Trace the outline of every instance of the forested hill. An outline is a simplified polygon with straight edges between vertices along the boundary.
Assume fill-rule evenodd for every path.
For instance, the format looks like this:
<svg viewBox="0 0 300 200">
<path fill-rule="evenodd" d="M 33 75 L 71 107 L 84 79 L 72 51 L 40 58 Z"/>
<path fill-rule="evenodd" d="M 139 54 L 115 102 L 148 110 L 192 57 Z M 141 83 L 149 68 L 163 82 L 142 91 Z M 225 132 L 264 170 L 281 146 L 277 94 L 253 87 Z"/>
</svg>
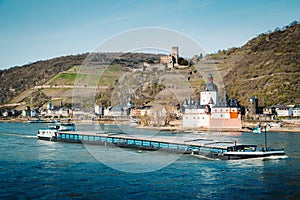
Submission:
<svg viewBox="0 0 300 200">
<path fill-rule="evenodd" d="M 9 69 L 4 70 L 0 70 L 0 104 L 8 101 L 22 92 L 37 85 L 41 85 L 49 80 L 53 77 L 60 72 L 67 70 L 75 65 L 79 65 L 83 62 L 87 55 L 88 54 L 82 54 L 80 55 L 76 55 L 64 56 L 51 59 L 43 61 L 40 61 L 18 67 L 14 67 Z"/>
<path fill-rule="evenodd" d="M 92 64 L 102 63 L 109 64 L 117 64 L 121 66 L 126 67 L 134 68 L 139 66 L 140 67 L 143 62 L 159 62 L 160 55 L 156 54 L 140 53 L 85 53 L 85 54 L 65 56 L 55 58 L 43 61 L 40 61 L 19 67 L 15 67 L 8 69 L 4 70 L 0 70 L 0 104 L 6 103 L 18 95 L 22 92 L 35 86 L 42 85 L 47 82 L 60 72 L 66 71 L 75 66 L 81 65 L 86 61 Z"/>
<path fill-rule="evenodd" d="M 261 34 L 257 37 L 249 41 L 243 46 L 239 48 L 233 48 L 211 55 L 211 57 L 217 64 L 221 68 L 227 67 L 228 71 L 224 78 L 227 94 L 231 97 L 237 97 L 243 105 L 247 105 L 247 101 L 252 95 L 256 95 L 259 99 L 261 105 L 268 106 L 276 104 L 300 104 L 300 23 L 294 22 L 283 28 L 277 28 L 272 32 Z"/>
</svg>

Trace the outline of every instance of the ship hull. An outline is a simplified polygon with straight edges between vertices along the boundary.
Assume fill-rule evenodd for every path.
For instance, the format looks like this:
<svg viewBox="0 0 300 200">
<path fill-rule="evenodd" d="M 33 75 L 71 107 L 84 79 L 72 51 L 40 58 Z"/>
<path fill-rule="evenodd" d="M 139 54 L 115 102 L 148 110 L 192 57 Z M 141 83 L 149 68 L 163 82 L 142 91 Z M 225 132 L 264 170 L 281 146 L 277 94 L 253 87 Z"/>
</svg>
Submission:
<svg viewBox="0 0 300 200">
<path fill-rule="evenodd" d="M 260 158 L 274 156 L 281 156 L 285 155 L 285 152 L 282 150 L 276 150 L 272 151 L 266 151 L 248 152 L 227 152 L 223 154 L 224 158 L 229 160 L 236 159 L 243 159 L 256 158 Z"/>
</svg>

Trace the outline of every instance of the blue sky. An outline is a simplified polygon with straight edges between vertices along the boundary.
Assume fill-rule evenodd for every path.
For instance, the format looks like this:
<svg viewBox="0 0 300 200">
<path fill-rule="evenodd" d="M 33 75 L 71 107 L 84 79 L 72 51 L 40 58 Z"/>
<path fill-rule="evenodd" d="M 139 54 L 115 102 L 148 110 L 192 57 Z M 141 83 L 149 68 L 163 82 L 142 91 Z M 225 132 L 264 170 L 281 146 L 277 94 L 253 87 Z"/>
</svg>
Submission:
<svg viewBox="0 0 300 200">
<path fill-rule="evenodd" d="M 186 35 L 196 41 L 209 53 L 216 52 L 220 49 L 242 46 L 250 39 L 263 32 L 287 25 L 294 20 L 300 20 L 300 0 L 238 0 L 181 0 L 177 1 L 137 0 L 116 0 L 112 1 L 80 0 L 0 0 L 0 68 L 7 68 L 64 55 L 75 54 L 93 51 L 102 42 L 113 36 L 132 29 L 147 27 L 159 27 L 174 30 Z"/>
</svg>

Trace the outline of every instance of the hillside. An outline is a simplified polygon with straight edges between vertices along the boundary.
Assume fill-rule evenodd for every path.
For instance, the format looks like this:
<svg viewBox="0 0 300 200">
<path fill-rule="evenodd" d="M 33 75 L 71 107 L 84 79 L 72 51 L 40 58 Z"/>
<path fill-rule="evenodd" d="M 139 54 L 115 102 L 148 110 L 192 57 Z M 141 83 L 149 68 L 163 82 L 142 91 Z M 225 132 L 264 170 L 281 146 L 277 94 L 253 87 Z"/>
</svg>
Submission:
<svg viewBox="0 0 300 200">
<path fill-rule="evenodd" d="M 57 74 L 63 71 L 67 70 L 76 65 L 80 65 L 83 61 L 86 58 L 87 54 L 77 55 L 65 56 L 37 62 L 29 64 L 19 67 L 15 67 L 8 69 L 4 70 L 0 70 L 0 104 L 5 103 L 26 90 L 38 85 L 42 85 L 43 84 L 52 78 Z"/>
<path fill-rule="evenodd" d="M 217 67 L 227 71 L 223 75 L 227 93 L 229 97 L 237 97 L 243 105 L 247 105 L 248 98 L 254 95 L 258 96 L 260 105 L 270 106 L 276 104 L 291 104 L 300 103 L 300 25 L 298 24 L 294 25 L 288 26 L 281 30 L 277 28 L 274 32 L 266 34 L 261 34 L 257 37 L 249 41 L 243 46 L 239 48 L 233 48 L 211 55 L 209 59 L 217 64 Z"/>
<path fill-rule="evenodd" d="M 0 71 L 0 104 L 9 103 L 36 106 L 41 106 L 51 99 L 53 103 L 62 101 L 68 104 L 72 103 L 72 98 L 74 86 L 78 86 L 77 91 L 79 95 L 84 94 L 84 90 L 96 90 L 96 101 L 104 105 L 111 105 L 112 89 L 120 87 L 120 91 L 126 91 L 121 86 L 129 85 L 136 90 L 134 95 L 130 97 L 139 105 L 151 102 L 155 97 L 158 102 L 180 103 L 175 101 L 192 94 L 185 90 L 186 86 L 194 90 L 193 96 L 198 97 L 201 86 L 204 82 L 203 75 L 210 73 L 216 66 L 221 75 L 214 80 L 219 87 L 220 96 L 223 94 L 222 84 L 224 83 L 228 98 L 237 98 L 241 104 L 247 106 L 249 97 L 256 95 L 259 99 L 260 106 L 267 106 L 277 104 L 300 104 L 300 25 L 296 23 L 280 29 L 276 28 L 273 32 L 261 34 L 247 42 L 244 46 L 221 51 L 207 56 L 200 61 L 200 68 L 193 66 L 175 69 L 175 71 L 168 71 L 162 75 L 158 69 L 146 72 L 135 72 L 136 68 L 141 68 L 144 62 L 151 63 L 158 63 L 161 55 L 141 53 L 95 53 L 61 57 Z M 119 79 L 127 73 L 131 74 L 125 81 L 120 83 Z M 176 90 L 177 97 L 168 95 Z M 88 63 L 88 67 L 83 66 Z"/>
<path fill-rule="evenodd" d="M 92 63 L 94 66 L 101 64 L 116 66 L 111 68 L 113 74 L 115 68 L 118 68 L 122 70 L 126 70 L 126 68 L 135 68 L 143 62 L 157 62 L 159 59 L 159 55 L 139 53 L 92 53 L 90 54 L 86 54 L 66 56 L 51 59 L 43 61 L 40 61 L 19 67 L 15 67 L 4 70 L 0 70 L 0 105 L 6 103 L 18 103 L 27 99 L 33 93 L 37 92 L 36 88 L 45 85 L 49 85 L 55 87 L 59 85 L 65 85 L 69 86 L 74 84 L 75 79 L 79 80 L 80 78 L 84 79 L 87 75 L 83 72 L 79 73 L 80 67 L 84 62 Z M 57 97 L 57 95 L 65 95 L 65 91 L 69 94 L 71 89 L 52 89 L 54 88 L 38 92 L 41 93 L 51 93 L 50 97 Z M 110 86 L 119 75 L 115 74 L 112 76 L 103 76 L 101 82 L 104 82 L 106 86 Z"/>
</svg>

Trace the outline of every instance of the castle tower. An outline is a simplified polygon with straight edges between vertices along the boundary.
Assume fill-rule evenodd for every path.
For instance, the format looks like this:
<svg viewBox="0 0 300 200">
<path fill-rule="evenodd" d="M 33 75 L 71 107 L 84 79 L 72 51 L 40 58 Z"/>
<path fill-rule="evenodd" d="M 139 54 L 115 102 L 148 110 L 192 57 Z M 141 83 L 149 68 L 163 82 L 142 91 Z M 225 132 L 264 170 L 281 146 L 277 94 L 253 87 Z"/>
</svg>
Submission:
<svg viewBox="0 0 300 200">
<path fill-rule="evenodd" d="M 174 57 L 175 61 L 175 63 L 179 64 L 178 63 L 179 51 L 177 46 L 173 46 L 175 47 L 172 47 L 172 57 Z"/>
<path fill-rule="evenodd" d="M 248 107 L 250 116 L 251 115 L 255 115 L 257 114 L 258 106 L 258 98 L 256 96 L 252 96 L 248 101 Z"/>
<path fill-rule="evenodd" d="M 201 93 L 201 105 L 210 105 L 210 107 L 214 106 L 214 105 L 218 104 L 218 88 L 213 82 L 213 76 L 210 74 L 208 74 L 207 78 L 207 82 L 205 87 L 203 91 Z"/>
<path fill-rule="evenodd" d="M 218 91 L 218 87 L 213 83 L 213 78 L 212 74 L 208 74 L 207 79 L 207 81 L 205 90 L 208 91 Z"/>
<path fill-rule="evenodd" d="M 47 106 L 47 110 L 52 110 L 53 108 L 52 102 L 50 101 L 49 101 Z"/>
</svg>

